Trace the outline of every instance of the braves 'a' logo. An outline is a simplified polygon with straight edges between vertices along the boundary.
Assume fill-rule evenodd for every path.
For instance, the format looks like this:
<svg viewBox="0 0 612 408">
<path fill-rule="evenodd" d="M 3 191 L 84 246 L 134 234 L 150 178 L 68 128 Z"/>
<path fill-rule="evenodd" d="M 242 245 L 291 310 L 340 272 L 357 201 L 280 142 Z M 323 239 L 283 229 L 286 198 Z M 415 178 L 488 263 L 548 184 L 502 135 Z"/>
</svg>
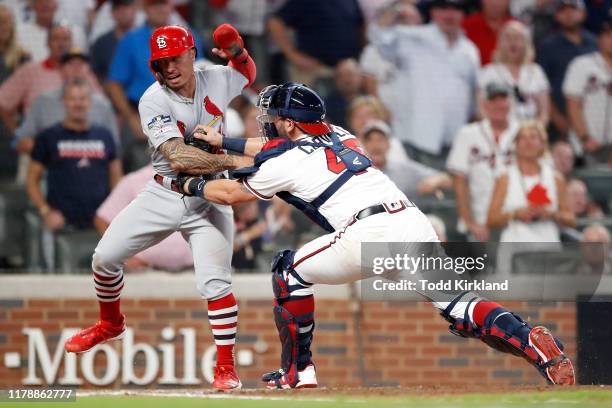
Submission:
<svg viewBox="0 0 612 408">
<path fill-rule="evenodd" d="M 167 46 L 166 37 L 162 35 L 163 36 L 158 36 L 156 40 L 158 48 L 159 49 L 165 49 Z"/>
</svg>

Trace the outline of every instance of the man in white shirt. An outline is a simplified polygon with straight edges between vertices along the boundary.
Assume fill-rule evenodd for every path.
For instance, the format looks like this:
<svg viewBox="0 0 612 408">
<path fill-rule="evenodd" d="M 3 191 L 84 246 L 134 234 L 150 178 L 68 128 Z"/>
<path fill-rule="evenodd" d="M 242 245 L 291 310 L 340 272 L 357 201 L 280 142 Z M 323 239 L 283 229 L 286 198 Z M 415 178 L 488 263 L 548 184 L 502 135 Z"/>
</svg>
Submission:
<svg viewBox="0 0 612 408">
<path fill-rule="evenodd" d="M 459 0 L 435 0 L 432 5 L 431 15 L 432 23 L 424 26 L 391 26 L 394 18 L 389 18 L 384 14 L 370 30 L 370 40 L 378 49 L 381 55 L 394 63 L 399 71 L 396 83 L 397 95 L 395 99 L 397 103 L 389 107 L 392 112 L 394 132 L 402 141 L 413 159 L 435 167 L 442 168 L 448 149 L 452 143 L 458 129 L 467 122 L 474 112 L 477 75 L 480 64 L 478 49 L 463 35 L 461 24 L 463 17 L 463 2 Z"/>
<path fill-rule="evenodd" d="M 602 25 L 598 38 L 599 50 L 576 58 L 571 62 L 563 84 L 563 92 L 566 97 L 568 110 L 573 133 L 580 141 L 583 149 L 592 161 L 603 163 L 608 162 L 612 140 L 612 16 L 607 16 L 607 20 Z"/>
<path fill-rule="evenodd" d="M 489 232 L 486 226 L 486 219 L 496 177 L 503 168 L 513 161 L 514 139 L 519 124 L 509 120 L 510 106 L 510 89 L 503 85 L 494 83 L 486 87 L 485 92 L 486 99 L 483 103 L 483 112 L 485 119 L 465 126 L 460 130 L 454 142 L 447 161 L 447 168 L 453 174 L 459 218 L 458 231 L 467 233 L 470 240 L 483 242 L 489 240 Z"/>
<path fill-rule="evenodd" d="M 34 13 L 32 21 L 22 23 L 17 25 L 17 34 L 18 42 L 23 45 L 30 54 L 33 61 L 41 61 L 47 58 L 49 54 L 48 43 L 47 38 L 49 29 L 56 23 L 64 24 L 58 20 L 57 10 L 58 6 L 57 0 L 34 0 L 32 6 Z M 69 26 L 72 33 L 72 46 L 84 49 L 86 48 L 85 34 L 81 28 L 77 26 Z"/>
</svg>

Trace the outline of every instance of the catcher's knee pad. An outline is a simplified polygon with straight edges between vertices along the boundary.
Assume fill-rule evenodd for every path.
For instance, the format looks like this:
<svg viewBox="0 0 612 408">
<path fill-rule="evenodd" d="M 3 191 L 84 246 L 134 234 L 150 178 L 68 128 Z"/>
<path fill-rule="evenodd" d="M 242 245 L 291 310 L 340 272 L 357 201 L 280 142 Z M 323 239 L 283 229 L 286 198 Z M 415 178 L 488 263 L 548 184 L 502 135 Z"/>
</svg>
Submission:
<svg viewBox="0 0 612 408">
<path fill-rule="evenodd" d="M 312 294 L 311 284 L 303 280 L 295 270 L 290 267 L 293 265 L 296 251 L 290 250 L 283 250 L 276 255 L 272 262 L 272 286 L 275 298 L 279 304 L 285 303 L 283 302 L 292 296 L 307 296 Z"/>
</svg>

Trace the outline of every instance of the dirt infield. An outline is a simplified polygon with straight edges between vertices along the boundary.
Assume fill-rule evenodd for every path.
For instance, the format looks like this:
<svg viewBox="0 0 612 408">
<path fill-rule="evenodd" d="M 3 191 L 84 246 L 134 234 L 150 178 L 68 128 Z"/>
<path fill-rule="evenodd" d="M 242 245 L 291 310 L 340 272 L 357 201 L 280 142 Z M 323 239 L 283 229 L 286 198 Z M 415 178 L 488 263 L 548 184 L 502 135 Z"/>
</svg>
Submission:
<svg viewBox="0 0 612 408">
<path fill-rule="evenodd" d="M 586 386 L 588 385 L 566 387 L 540 386 L 480 386 L 471 384 L 463 387 L 447 386 L 385 387 L 356 387 L 352 388 L 340 387 L 325 387 L 314 389 L 282 390 L 246 389 L 225 393 L 212 390 L 195 388 L 189 389 L 143 390 L 86 391 L 78 392 L 79 395 L 148 396 L 166 396 L 187 395 L 191 396 L 224 395 L 252 397 L 296 397 L 301 398 L 334 397 L 407 397 L 450 396 L 478 394 L 485 394 L 489 395 L 514 393 L 565 392 L 570 393 L 574 392 L 605 391 L 612 392 L 612 385 L 600 386 Z"/>
</svg>

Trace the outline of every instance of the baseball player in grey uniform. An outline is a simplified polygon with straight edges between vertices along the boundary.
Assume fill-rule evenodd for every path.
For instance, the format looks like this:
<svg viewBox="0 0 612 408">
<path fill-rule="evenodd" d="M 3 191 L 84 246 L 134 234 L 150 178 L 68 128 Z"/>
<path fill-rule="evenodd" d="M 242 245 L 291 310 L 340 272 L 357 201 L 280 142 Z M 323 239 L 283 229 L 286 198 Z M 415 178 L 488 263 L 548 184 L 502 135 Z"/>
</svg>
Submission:
<svg viewBox="0 0 612 408">
<path fill-rule="evenodd" d="M 189 30 L 180 26 L 165 26 L 154 31 L 150 40 L 151 55 L 150 65 L 157 82 L 150 86 L 140 100 L 139 109 L 143 130 L 149 139 L 155 175 L 141 194 L 114 219 L 95 249 L 92 264 L 95 288 L 100 307 L 100 319 L 98 323 L 77 333 L 65 343 L 65 351 L 79 353 L 87 351 L 99 344 L 122 337 L 126 328 L 124 315 L 120 312 L 120 296 L 123 285 L 123 265 L 125 260 L 144 249 L 156 244 L 175 231 L 180 231 L 192 248 L 197 285 L 197 289 L 208 305 L 208 314 L 217 349 L 217 361 L 213 388 L 227 390 L 241 388 L 241 383 L 235 371 L 233 354 L 237 325 L 237 304 L 232 292 L 230 269 L 234 231 L 233 214 L 230 206 L 214 204 L 197 197 L 185 197 L 178 181 L 189 175 L 201 177 L 214 178 L 225 170 L 241 167 L 248 163 L 241 157 L 216 153 L 205 143 L 194 141 L 193 134 L 207 127 L 222 131 L 224 124 L 224 111 L 231 100 L 254 81 L 256 73 L 255 64 L 249 55 L 237 30 L 228 24 L 223 24 L 214 31 L 214 39 L 217 46 L 213 51 L 218 56 L 229 60 L 228 66 L 218 65 L 195 71 L 193 65 L 196 55 L 193 36 Z"/>
</svg>

